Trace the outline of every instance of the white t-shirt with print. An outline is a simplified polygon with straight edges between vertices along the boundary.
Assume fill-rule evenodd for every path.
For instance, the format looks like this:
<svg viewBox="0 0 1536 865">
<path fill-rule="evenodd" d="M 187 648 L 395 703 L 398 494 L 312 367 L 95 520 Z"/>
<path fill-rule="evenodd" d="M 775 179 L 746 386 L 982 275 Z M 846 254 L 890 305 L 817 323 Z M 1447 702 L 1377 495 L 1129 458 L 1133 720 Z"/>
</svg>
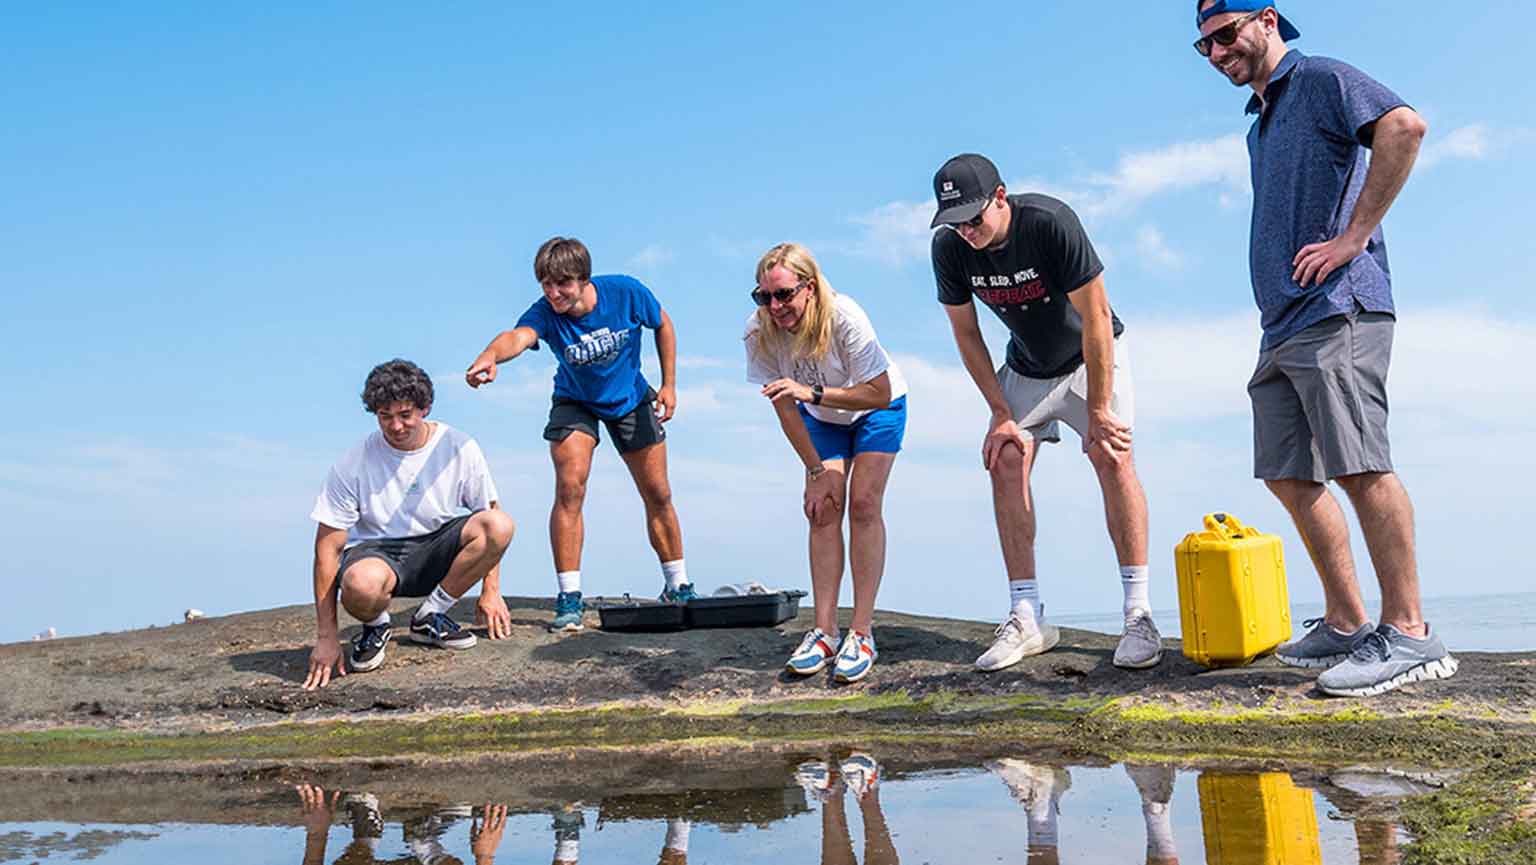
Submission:
<svg viewBox="0 0 1536 865">
<path fill-rule="evenodd" d="M 467 512 L 486 509 L 498 496 L 482 451 L 470 436 L 438 421 L 426 445 L 414 451 L 401 451 L 388 444 L 380 431 L 374 431 L 332 466 L 310 517 L 329 527 L 348 530 L 347 548 L 368 540 L 426 535 Z"/>
<path fill-rule="evenodd" d="M 749 316 L 744 337 L 748 364 L 747 381 L 761 385 L 782 378 L 789 378 L 802 384 L 846 388 L 867 382 L 888 372 L 892 402 L 907 394 L 907 384 L 900 370 L 883 348 L 867 315 L 857 303 L 845 294 L 834 296 L 834 310 L 831 342 L 826 356 L 819 360 L 791 357 L 787 339 L 781 356 L 755 335 L 761 326 L 756 312 Z M 806 403 L 803 407 L 819 421 L 849 426 L 871 410 L 856 411 Z"/>
</svg>

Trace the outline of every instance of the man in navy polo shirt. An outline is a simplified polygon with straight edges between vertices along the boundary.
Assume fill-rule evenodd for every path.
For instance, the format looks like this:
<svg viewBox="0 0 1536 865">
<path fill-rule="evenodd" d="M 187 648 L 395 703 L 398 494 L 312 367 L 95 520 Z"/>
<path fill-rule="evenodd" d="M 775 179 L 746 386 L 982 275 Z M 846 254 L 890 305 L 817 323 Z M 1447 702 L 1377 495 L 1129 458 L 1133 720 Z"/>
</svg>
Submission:
<svg viewBox="0 0 1536 865">
<path fill-rule="evenodd" d="M 1248 135 L 1254 197 L 1250 245 L 1251 280 L 1264 331 L 1257 367 L 1249 386 L 1254 418 L 1255 472 L 1288 510 L 1304 540 L 1325 588 L 1326 611 L 1301 638 L 1277 649 L 1279 660 L 1296 666 L 1329 668 L 1317 680 L 1321 690 L 1335 695 L 1370 696 L 1415 681 L 1450 677 L 1458 665 L 1421 616 L 1411 501 L 1392 469 L 1387 433 L 1386 381 L 1395 319 L 1387 257 L 1380 223 L 1408 178 L 1426 129 L 1424 121 L 1393 92 L 1348 64 L 1286 48 L 1301 33 L 1269 3 L 1255 0 L 1196 0 L 1199 52 L 1235 85 L 1253 88 L 1246 112 L 1257 116 Z M 1325 485 L 1337 481 L 1354 504 L 1383 595 L 1380 623 L 1370 623 L 1361 598 L 1343 512 Z"/>
</svg>

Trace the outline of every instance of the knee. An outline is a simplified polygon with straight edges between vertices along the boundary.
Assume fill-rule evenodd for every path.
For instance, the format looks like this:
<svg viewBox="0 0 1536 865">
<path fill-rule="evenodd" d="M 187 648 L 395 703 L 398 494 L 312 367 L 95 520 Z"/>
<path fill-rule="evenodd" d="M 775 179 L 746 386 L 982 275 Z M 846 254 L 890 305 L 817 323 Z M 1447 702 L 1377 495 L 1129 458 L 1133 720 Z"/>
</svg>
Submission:
<svg viewBox="0 0 1536 865">
<path fill-rule="evenodd" d="M 1391 475 L 1376 472 L 1341 476 L 1335 479 L 1338 484 L 1352 500 L 1366 496 L 1375 490 L 1384 486 L 1385 479 Z"/>
<path fill-rule="evenodd" d="M 477 516 L 480 526 L 490 546 L 495 549 L 505 550 L 510 544 L 515 532 L 515 524 L 511 517 L 501 510 L 487 510 L 480 512 Z"/>
<path fill-rule="evenodd" d="M 341 596 L 344 606 L 350 608 L 355 606 L 371 604 L 388 597 L 393 571 L 380 559 L 370 558 L 358 561 L 348 567 L 341 577 Z"/>
<path fill-rule="evenodd" d="M 848 503 L 849 518 L 854 523 L 867 525 L 879 522 L 882 517 L 882 501 L 879 495 L 866 494 L 854 494 Z"/>
<path fill-rule="evenodd" d="M 555 495 L 555 503 L 557 508 L 572 510 L 579 510 L 584 502 L 587 484 L 585 479 L 573 479 L 557 479 Z"/>
<path fill-rule="evenodd" d="M 1004 446 L 994 454 L 989 470 L 994 485 L 1003 484 L 1015 484 L 1023 480 L 1023 475 L 1026 469 L 1026 455 L 1020 448 L 1013 446 Z"/>
<path fill-rule="evenodd" d="M 1091 465 L 1101 477 L 1119 477 L 1134 472 L 1132 450 L 1117 450 L 1101 442 L 1087 449 L 1087 455 Z"/>
<path fill-rule="evenodd" d="M 669 484 L 664 480 L 658 484 L 647 485 L 642 491 L 642 498 L 647 508 L 654 511 L 667 509 L 672 506 L 672 492 Z"/>
<path fill-rule="evenodd" d="M 1324 485 L 1315 482 L 1293 479 L 1264 480 L 1267 489 L 1288 509 L 1304 507 L 1325 491 Z"/>
</svg>

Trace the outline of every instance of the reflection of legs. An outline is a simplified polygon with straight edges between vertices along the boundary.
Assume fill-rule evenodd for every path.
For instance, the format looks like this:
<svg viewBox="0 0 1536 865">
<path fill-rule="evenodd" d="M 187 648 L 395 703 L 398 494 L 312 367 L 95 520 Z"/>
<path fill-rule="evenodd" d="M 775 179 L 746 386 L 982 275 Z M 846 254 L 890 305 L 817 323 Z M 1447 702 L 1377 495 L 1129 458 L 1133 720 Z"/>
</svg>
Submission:
<svg viewBox="0 0 1536 865">
<path fill-rule="evenodd" d="M 1396 845 L 1397 837 L 1397 830 L 1395 825 L 1387 821 L 1375 819 L 1356 819 L 1353 824 L 1356 836 L 1359 855 L 1359 865 L 1396 865 L 1400 860 Z"/>
<path fill-rule="evenodd" d="M 621 455 L 633 478 L 644 503 L 648 534 L 651 544 L 661 562 L 673 562 L 683 559 L 683 546 L 679 521 L 673 504 L 667 469 L 666 444 L 661 442 Z"/>
<path fill-rule="evenodd" d="M 686 865 L 687 861 L 688 845 L 691 827 L 689 821 L 684 819 L 669 819 L 667 823 L 666 834 L 658 865 Z"/>
<path fill-rule="evenodd" d="M 1177 852 L 1172 834 L 1170 805 L 1175 775 L 1173 768 L 1169 766 L 1152 766 L 1125 764 L 1124 769 L 1138 789 L 1147 836 L 1147 865 L 1178 865 Z"/>
<path fill-rule="evenodd" d="M 877 784 L 858 799 L 864 830 L 864 856 L 863 865 L 899 865 L 899 857 L 892 841 L 879 800 L 879 788 Z"/>
<path fill-rule="evenodd" d="M 848 828 L 844 804 L 843 787 L 840 779 L 833 781 L 829 796 L 822 804 L 822 844 L 821 865 L 857 865 Z"/>
<path fill-rule="evenodd" d="M 552 861 L 558 865 L 573 865 L 579 861 L 580 830 L 584 824 L 584 816 L 577 805 L 571 804 L 554 813 L 552 824 L 555 838 L 555 847 Z"/>
<path fill-rule="evenodd" d="M 882 511 L 883 498 L 896 454 L 866 452 L 854 456 L 847 501 L 849 520 L 849 556 L 854 592 L 852 628 L 864 634 L 871 634 L 875 600 L 883 573 L 886 553 L 886 532 Z"/>
<path fill-rule="evenodd" d="M 823 464 L 837 482 L 832 505 L 823 504 L 809 528 L 809 551 L 815 610 L 816 626 L 834 640 L 839 633 L 837 618 L 837 608 L 844 565 L 844 542 L 842 520 L 846 499 L 846 480 L 845 463 L 842 459 L 825 460 Z"/>
<path fill-rule="evenodd" d="M 382 837 L 384 826 L 377 798 L 370 793 L 349 793 L 342 798 L 341 804 L 349 813 L 353 836 L 352 841 L 337 860 L 337 865 L 347 865 L 369 863 L 374 861 L 378 844 Z"/>
<path fill-rule="evenodd" d="M 989 762 L 987 768 L 1002 779 L 1013 798 L 1023 806 L 1026 812 L 1028 832 L 1028 857 L 1030 862 L 1040 865 L 1055 865 L 1059 861 L 1058 842 L 1058 801 L 1063 792 L 1070 787 L 1070 776 L 1064 769 L 1034 764 L 1018 759 L 1005 758 Z"/>
</svg>

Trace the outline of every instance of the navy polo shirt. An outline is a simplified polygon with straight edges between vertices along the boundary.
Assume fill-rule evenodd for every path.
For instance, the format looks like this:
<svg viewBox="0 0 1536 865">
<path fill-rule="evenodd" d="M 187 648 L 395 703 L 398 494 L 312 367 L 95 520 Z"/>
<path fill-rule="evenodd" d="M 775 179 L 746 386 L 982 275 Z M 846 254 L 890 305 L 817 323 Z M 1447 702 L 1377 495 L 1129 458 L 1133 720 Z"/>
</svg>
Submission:
<svg viewBox="0 0 1536 865">
<path fill-rule="evenodd" d="M 1254 203 L 1251 223 L 1250 260 L 1252 286 L 1263 329 L 1262 349 L 1270 349 L 1318 321 L 1359 310 L 1394 314 L 1386 247 L 1379 225 L 1362 254 L 1333 272 L 1323 284 L 1302 287 L 1293 280 L 1295 254 L 1304 246 L 1336 238 L 1348 226 L 1365 181 L 1374 123 L 1387 113 L 1406 104 L 1391 91 L 1347 63 L 1290 50 L 1276 68 L 1261 100 L 1254 95 L 1246 112 L 1258 115 L 1248 135 Z"/>
</svg>

